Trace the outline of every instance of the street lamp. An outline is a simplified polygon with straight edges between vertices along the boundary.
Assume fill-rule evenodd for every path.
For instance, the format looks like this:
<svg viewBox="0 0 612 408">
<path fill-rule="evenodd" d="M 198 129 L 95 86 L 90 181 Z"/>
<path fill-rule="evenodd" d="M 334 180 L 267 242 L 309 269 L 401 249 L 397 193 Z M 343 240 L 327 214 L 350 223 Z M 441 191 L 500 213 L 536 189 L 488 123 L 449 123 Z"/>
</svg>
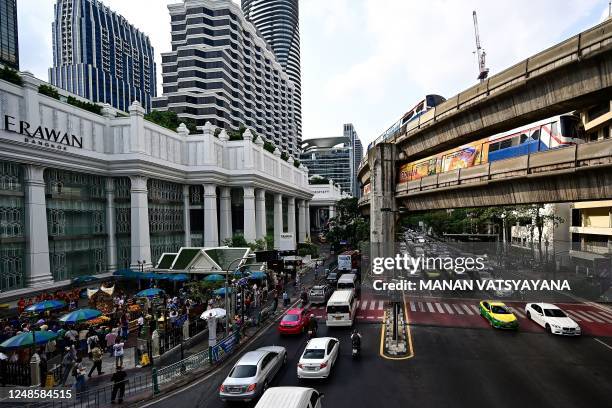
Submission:
<svg viewBox="0 0 612 408">
<path fill-rule="evenodd" d="M 228 295 L 229 281 L 229 275 L 232 265 L 236 262 L 254 258 L 256 254 L 250 253 L 248 255 L 234 259 L 229 263 L 226 271 L 225 288 L 226 322 L 225 331 L 226 338 L 229 332 L 229 299 Z M 243 305 L 244 303 L 244 299 L 242 299 Z"/>
</svg>

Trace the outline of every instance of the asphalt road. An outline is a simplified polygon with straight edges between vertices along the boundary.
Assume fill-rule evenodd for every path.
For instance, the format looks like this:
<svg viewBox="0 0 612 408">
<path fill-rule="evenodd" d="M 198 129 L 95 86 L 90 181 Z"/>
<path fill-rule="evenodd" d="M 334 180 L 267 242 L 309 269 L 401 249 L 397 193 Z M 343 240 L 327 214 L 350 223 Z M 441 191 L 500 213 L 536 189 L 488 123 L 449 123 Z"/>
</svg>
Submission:
<svg viewBox="0 0 612 408">
<path fill-rule="evenodd" d="M 300 385 L 313 387 L 325 394 L 323 405 L 327 407 L 398 407 L 402 406 L 437 407 L 612 407 L 610 388 L 612 381 L 612 349 L 592 338 L 560 338 L 538 333 L 504 332 L 491 329 L 476 329 L 411 326 L 415 355 L 411 360 L 391 361 L 379 356 L 381 326 L 377 324 L 359 324 L 359 329 L 364 337 L 364 351 L 361 360 L 351 360 L 349 337 L 350 331 L 320 327 L 320 334 L 338 337 L 341 342 L 341 355 L 331 377 L 323 381 L 297 381 L 295 367 L 305 344 L 305 337 L 280 337 L 274 328 L 269 329 L 248 348 L 251 349 L 272 344 L 285 346 L 288 350 L 288 363 L 270 386 Z M 217 397 L 218 387 L 230 369 L 229 365 L 206 380 L 184 389 L 148 406 L 159 407 L 220 407 L 225 405 Z"/>
</svg>

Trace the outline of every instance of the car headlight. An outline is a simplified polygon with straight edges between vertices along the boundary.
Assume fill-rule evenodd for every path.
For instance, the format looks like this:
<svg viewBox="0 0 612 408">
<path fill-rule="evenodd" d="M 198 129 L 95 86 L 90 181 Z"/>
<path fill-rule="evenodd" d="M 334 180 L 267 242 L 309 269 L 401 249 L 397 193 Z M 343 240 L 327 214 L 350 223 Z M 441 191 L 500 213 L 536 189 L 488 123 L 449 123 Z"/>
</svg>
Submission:
<svg viewBox="0 0 612 408">
<path fill-rule="evenodd" d="M 561 327 L 561 326 L 555 324 L 551 324 L 552 327 L 558 329 L 562 328 Z"/>
</svg>

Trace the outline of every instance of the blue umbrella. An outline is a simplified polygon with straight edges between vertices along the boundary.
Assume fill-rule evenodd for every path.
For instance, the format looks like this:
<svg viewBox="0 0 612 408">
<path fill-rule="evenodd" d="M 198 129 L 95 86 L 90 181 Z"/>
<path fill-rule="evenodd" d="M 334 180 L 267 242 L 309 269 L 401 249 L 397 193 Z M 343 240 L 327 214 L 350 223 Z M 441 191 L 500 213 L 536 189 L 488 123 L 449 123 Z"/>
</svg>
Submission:
<svg viewBox="0 0 612 408">
<path fill-rule="evenodd" d="M 211 282 L 217 282 L 224 281 L 225 279 L 222 275 L 218 274 L 213 274 L 206 276 L 204 279 L 204 281 Z"/>
<path fill-rule="evenodd" d="M 92 282 L 98 281 L 100 279 L 98 278 L 93 276 L 87 275 L 85 276 L 81 276 L 77 277 L 72 280 L 72 283 L 77 284 Z"/>
<path fill-rule="evenodd" d="M 79 309 L 62 316 L 59 320 L 64 323 L 73 324 L 83 322 L 94 319 L 102 315 L 101 311 L 94 309 Z"/>
<path fill-rule="evenodd" d="M 32 305 L 25 308 L 25 312 L 38 313 L 43 312 L 49 310 L 53 310 L 60 309 L 66 306 L 65 302 L 57 300 L 46 300 Z"/>
<path fill-rule="evenodd" d="M 189 276 L 185 274 L 168 274 L 168 279 L 172 281 L 184 282 L 189 280 Z"/>
<path fill-rule="evenodd" d="M 47 343 L 52 340 L 56 339 L 58 335 L 54 332 L 50 331 L 37 331 L 35 332 L 24 332 L 8 339 L 0 344 L 0 349 L 9 350 L 14 350 L 18 349 L 31 347 L 35 345 L 43 345 Z"/>
<path fill-rule="evenodd" d="M 254 271 L 256 272 L 252 272 L 249 276 L 249 280 L 250 279 L 256 280 L 263 279 L 267 276 L 266 275 L 264 272 L 258 271 Z"/>
<path fill-rule="evenodd" d="M 140 291 L 135 295 L 138 297 L 153 297 L 158 296 L 164 294 L 164 290 L 157 288 L 151 288 Z"/>
<path fill-rule="evenodd" d="M 215 295 L 224 296 L 225 296 L 226 291 L 224 290 L 227 288 L 223 287 L 218 289 L 213 292 Z M 231 288 L 228 288 L 228 293 L 230 293 L 232 292 Z"/>
</svg>

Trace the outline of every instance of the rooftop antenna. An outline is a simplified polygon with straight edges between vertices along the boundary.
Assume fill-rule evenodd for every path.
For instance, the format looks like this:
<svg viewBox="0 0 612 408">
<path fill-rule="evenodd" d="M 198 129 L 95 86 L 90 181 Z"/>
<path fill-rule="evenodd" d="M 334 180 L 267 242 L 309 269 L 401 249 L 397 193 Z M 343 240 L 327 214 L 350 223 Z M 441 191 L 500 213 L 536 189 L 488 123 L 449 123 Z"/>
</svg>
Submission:
<svg viewBox="0 0 612 408">
<path fill-rule="evenodd" d="M 473 17 L 475 34 L 476 44 L 476 50 L 478 61 L 479 68 L 479 72 L 478 79 L 482 82 L 488 77 L 489 70 L 486 66 L 486 53 L 484 49 L 482 49 L 480 41 L 478 26 L 477 15 L 476 11 L 473 11 Z"/>
</svg>

